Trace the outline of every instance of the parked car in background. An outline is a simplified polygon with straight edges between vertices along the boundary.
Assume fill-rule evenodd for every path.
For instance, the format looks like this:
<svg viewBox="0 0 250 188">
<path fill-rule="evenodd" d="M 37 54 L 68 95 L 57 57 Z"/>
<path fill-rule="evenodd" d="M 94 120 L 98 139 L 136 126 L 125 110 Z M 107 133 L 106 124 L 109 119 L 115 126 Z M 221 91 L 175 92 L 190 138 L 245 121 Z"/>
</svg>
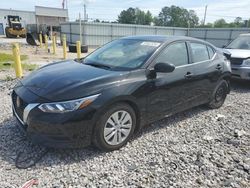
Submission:
<svg viewBox="0 0 250 188">
<path fill-rule="evenodd" d="M 204 41 L 188 37 L 172 36 L 132 36 L 113 41 L 98 49 L 83 59 L 76 61 L 71 60 L 50 64 L 37 70 L 19 82 L 15 87 L 12 94 L 13 111 L 19 122 L 21 129 L 25 131 L 34 143 L 40 144 L 50 147 L 82 147 L 94 143 L 98 148 L 108 151 L 119 149 L 129 140 L 135 131 L 152 122 L 199 105 L 206 104 L 211 108 L 218 108 L 222 106 L 230 89 L 230 81 L 231 72 L 230 63 L 225 57 L 222 52 L 212 45 Z"/>
<path fill-rule="evenodd" d="M 225 49 L 229 51 L 231 54 L 231 60 L 230 58 L 231 63 L 232 73 L 232 77 L 235 78 L 247 80 L 250 80 L 250 33 L 246 34 L 242 34 L 240 35 L 226 46 Z"/>
</svg>

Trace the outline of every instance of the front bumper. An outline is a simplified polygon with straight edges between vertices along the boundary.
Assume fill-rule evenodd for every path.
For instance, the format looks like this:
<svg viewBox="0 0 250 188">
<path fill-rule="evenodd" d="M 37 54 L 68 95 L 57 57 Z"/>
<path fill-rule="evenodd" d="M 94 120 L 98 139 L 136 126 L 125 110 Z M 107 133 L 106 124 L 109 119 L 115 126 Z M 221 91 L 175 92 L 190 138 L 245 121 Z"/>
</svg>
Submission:
<svg viewBox="0 0 250 188">
<path fill-rule="evenodd" d="M 87 146 L 91 144 L 91 137 L 93 128 L 95 124 L 94 119 L 95 109 L 88 107 L 82 110 L 71 112 L 58 114 L 50 113 L 45 113 L 38 109 L 38 107 L 33 108 L 29 113 L 29 114 L 25 123 L 22 117 L 19 116 L 15 109 L 15 107 L 13 104 L 13 115 L 17 118 L 18 122 L 18 126 L 22 132 L 24 132 L 27 136 L 32 142 L 32 143 L 52 148 L 79 148 Z"/>
<path fill-rule="evenodd" d="M 250 67 L 237 66 L 233 65 L 231 66 L 232 72 L 232 77 L 234 78 L 246 80 L 250 80 Z"/>
</svg>

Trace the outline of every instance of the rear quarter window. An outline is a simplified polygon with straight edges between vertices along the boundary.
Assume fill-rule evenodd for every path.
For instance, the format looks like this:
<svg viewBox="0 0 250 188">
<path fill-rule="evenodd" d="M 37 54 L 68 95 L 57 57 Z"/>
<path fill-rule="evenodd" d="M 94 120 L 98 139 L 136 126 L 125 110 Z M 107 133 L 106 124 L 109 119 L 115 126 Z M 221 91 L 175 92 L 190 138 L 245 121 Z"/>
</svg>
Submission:
<svg viewBox="0 0 250 188">
<path fill-rule="evenodd" d="M 210 59 L 212 59 L 215 53 L 214 49 L 209 46 L 207 46 L 208 51 Z"/>
</svg>

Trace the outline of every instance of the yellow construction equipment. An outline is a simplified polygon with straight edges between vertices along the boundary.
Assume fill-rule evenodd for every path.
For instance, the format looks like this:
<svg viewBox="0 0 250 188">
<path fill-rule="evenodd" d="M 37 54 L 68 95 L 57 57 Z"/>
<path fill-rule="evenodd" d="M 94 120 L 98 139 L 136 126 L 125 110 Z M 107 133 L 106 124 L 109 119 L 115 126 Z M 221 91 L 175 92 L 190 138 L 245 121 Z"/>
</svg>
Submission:
<svg viewBox="0 0 250 188">
<path fill-rule="evenodd" d="M 26 36 L 26 29 L 22 27 L 22 25 L 20 21 L 20 17 L 19 16 L 15 16 L 9 15 L 5 18 L 7 18 L 8 25 L 5 29 L 5 33 L 7 38 L 15 38 L 19 36 L 20 37 L 25 38 Z"/>
</svg>

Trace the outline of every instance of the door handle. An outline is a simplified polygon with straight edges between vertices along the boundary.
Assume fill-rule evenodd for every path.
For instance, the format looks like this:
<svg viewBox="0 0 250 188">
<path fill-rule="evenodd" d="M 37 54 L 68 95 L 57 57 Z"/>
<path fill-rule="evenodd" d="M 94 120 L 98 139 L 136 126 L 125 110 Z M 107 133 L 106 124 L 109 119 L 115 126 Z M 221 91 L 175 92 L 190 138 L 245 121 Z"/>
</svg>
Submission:
<svg viewBox="0 0 250 188">
<path fill-rule="evenodd" d="M 222 68 L 222 67 L 219 63 L 216 68 L 217 70 L 221 70 Z"/>
<path fill-rule="evenodd" d="M 191 72 L 187 72 L 185 76 L 185 78 L 189 79 L 192 78 L 193 74 Z"/>
</svg>

